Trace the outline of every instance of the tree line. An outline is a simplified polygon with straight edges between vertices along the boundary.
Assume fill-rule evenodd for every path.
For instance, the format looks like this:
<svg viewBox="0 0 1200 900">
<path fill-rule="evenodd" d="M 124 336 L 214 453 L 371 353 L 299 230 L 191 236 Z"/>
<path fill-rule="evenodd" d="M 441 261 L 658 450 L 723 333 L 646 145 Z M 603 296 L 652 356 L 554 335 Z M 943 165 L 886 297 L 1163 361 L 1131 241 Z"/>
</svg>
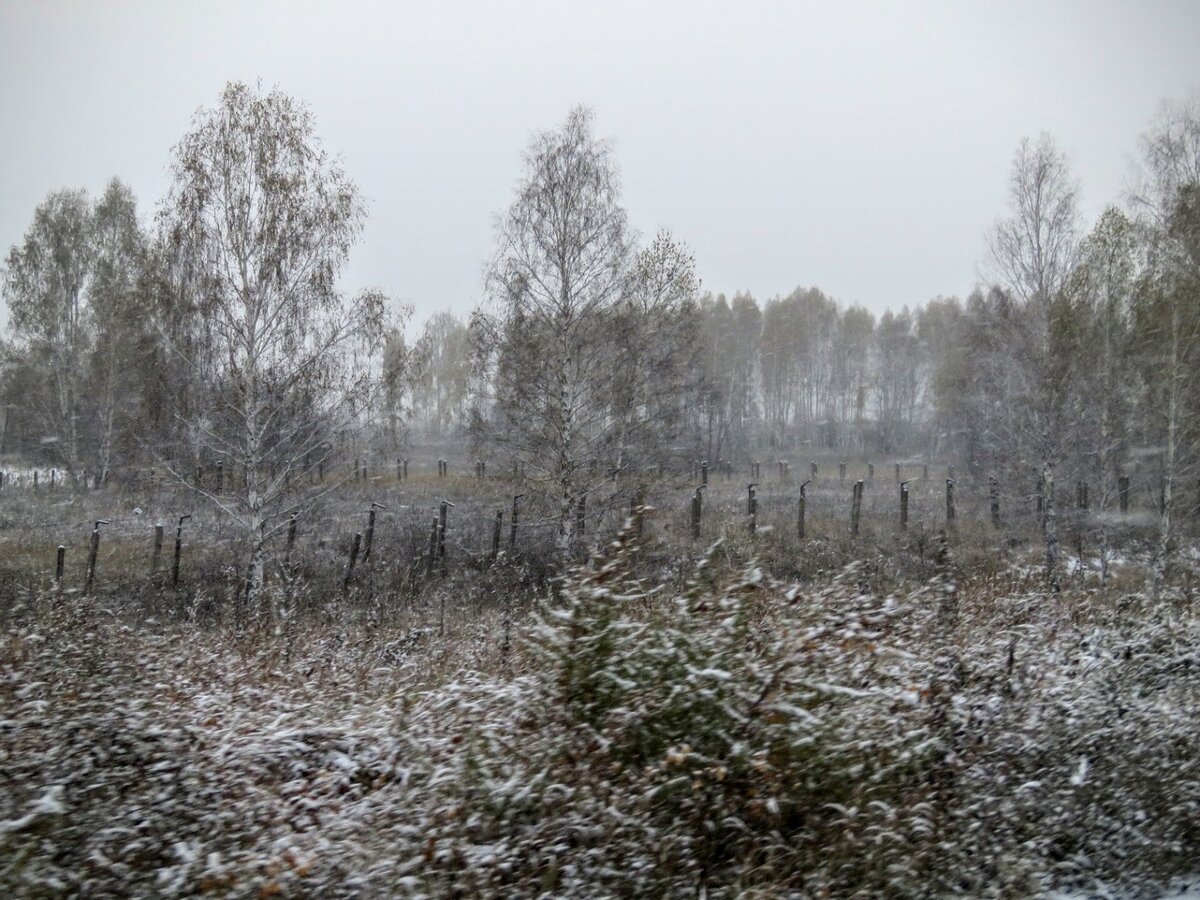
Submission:
<svg viewBox="0 0 1200 900">
<path fill-rule="evenodd" d="M 940 297 L 878 316 L 807 286 L 770 299 L 705 292 L 688 246 L 665 230 L 645 241 L 628 222 L 614 148 L 596 135 L 592 113 L 583 107 L 532 140 L 511 206 L 499 218 L 482 301 L 466 321 L 444 311 L 431 317 L 415 342 L 404 338 L 409 310 L 375 290 L 349 295 L 337 283 L 367 216 L 359 188 L 320 144 L 310 110 L 282 92 L 232 83 L 171 151 L 171 187 L 146 223 L 129 188 L 114 178 L 97 200 L 81 190 L 55 190 L 39 205 L 24 239 L 6 256 L 2 284 L 11 324 L 0 354 L 0 399 L 5 411 L 1 452 L 60 467 L 77 485 L 101 483 L 122 466 L 154 462 L 190 485 L 195 468 L 221 460 L 243 475 L 221 492 L 196 489 L 246 528 L 255 584 L 263 582 L 268 544 L 298 507 L 316 500 L 301 477 L 346 447 L 399 448 L 415 436 L 469 441 L 473 452 L 523 480 L 551 506 L 563 554 L 578 545 L 581 508 L 616 502 L 615 475 L 684 468 L 703 458 L 714 467 L 768 452 L 893 457 L 935 455 L 978 477 L 996 476 L 1041 492 L 1046 504 L 1048 566 L 1056 555 L 1054 487 L 1086 475 L 1104 513 L 1128 467 L 1153 468 L 1160 484 L 1160 581 L 1166 569 L 1181 504 L 1194 503 L 1200 399 L 1200 100 L 1165 103 L 1142 138 L 1138 183 L 1090 225 L 1083 221 L 1069 161 L 1048 135 L 1020 142 L 1009 173 L 1010 206 L 988 234 L 983 283 L 966 298 Z"/>
</svg>

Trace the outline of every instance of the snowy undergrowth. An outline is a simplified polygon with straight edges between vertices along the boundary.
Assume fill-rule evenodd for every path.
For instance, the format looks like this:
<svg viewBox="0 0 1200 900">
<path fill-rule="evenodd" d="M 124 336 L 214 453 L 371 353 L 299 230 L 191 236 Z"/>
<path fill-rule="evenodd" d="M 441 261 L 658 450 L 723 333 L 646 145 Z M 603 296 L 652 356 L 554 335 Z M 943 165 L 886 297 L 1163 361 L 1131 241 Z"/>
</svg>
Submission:
<svg viewBox="0 0 1200 900">
<path fill-rule="evenodd" d="M 680 597 L 634 581 L 633 545 L 622 539 L 525 625 L 511 655 L 494 623 L 453 637 L 326 628 L 279 634 L 130 626 L 86 600 L 54 601 L 7 637 L 0 660 L 0 887 L 6 895 L 450 896 L 1029 895 L 1102 883 L 1136 895 L 1194 869 L 1200 845 L 1200 630 L 1190 609 L 1084 594 L 1015 594 L 995 585 L 957 589 L 948 563 L 935 581 L 910 594 L 880 597 L 866 593 L 853 567 L 820 591 L 806 592 L 773 582 L 753 567 L 729 580 L 701 566 Z"/>
</svg>

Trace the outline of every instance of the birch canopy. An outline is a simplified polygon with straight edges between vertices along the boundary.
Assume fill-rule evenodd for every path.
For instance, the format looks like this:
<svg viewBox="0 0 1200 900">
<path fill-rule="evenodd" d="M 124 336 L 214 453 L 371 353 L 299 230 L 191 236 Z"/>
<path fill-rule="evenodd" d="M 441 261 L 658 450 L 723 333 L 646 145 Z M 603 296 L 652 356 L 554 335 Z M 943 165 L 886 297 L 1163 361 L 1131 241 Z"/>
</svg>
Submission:
<svg viewBox="0 0 1200 900">
<path fill-rule="evenodd" d="M 202 110 L 173 153 L 173 184 L 160 216 L 181 290 L 193 303 L 194 341 L 190 348 L 176 348 L 200 379 L 189 420 L 199 455 L 229 460 L 245 473 L 244 488 L 232 498 L 212 498 L 244 524 L 251 542 L 252 587 L 262 582 L 263 547 L 272 525 L 290 507 L 286 500 L 290 475 L 303 465 L 314 465 L 328 450 L 333 434 L 352 425 L 378 382 L 376 368 L 362 363 L 380 348 L 384 330 L 384 300 L 377 292 L 346 298 L 335 283 L 363 226 L 366 211 L 358 190 L 339 165 L 320 148 L 308 109 L 279 91 L 265 92 L 235 82 L 226 88 L 215 108 Z"/>
</svg>

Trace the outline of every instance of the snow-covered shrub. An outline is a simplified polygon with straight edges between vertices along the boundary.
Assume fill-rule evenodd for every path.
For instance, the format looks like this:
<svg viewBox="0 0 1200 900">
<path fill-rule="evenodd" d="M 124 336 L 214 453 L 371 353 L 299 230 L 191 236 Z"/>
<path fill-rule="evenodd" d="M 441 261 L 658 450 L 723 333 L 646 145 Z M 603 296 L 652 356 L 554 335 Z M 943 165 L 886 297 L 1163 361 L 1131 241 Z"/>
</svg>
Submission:
<svg viewBox="0 0 1200 900">
<path fill-rule="evenodd" d="M 1081 590 L 1047 594 L 1016 578 L 963 579 L 943 553 L 934 580 L 907 592 L 879 596 L 856 566 L 809 591 L 774 581 L 753 565 L 731 575 L 709 555 L 681 591 L 638 582 L 637 548 L 625 534 L 597 562 L 566 579 L 535 617 L 515 620 L 510 651 L 499 615 L 439 628 L 352 622 L 265 624 L 128 622 L 95 599 L 44 597 L 0 646 L 0 889 L 5 895 L 238 896 L 1029 896 L 1100 880 L 1136 895 L 1194 868 L 1200 853 L 1200 629 L 1192 608 Z"/>
</svg>

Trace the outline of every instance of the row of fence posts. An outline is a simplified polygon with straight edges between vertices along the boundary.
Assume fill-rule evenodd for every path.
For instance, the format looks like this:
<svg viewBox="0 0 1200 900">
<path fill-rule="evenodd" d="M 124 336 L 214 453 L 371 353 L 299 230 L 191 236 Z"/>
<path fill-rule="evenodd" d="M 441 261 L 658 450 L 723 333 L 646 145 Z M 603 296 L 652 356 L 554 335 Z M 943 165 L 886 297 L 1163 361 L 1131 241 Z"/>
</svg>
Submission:
<svg viewBox="0 0 1200 900">
<path fill-rule="evenodd" d="M 107 520 L 95 520 L 90 539 L 85 579 L 85 595 L 91 595 L 98 567 L 99 550 L 101 541 L 101 526 L 112 524 Z M 178 587 L 182 554 L 182 535 L 184 522 L 191 518 L 190 514 L 179 517 L 175 538 L 172 568 L 172 587 Z M 164 537 L 164 529 L 162 524 L 155 524 L 151 564 L 151 575 L 156 574 L 160 566 Z M 56 589 L 61 589 L 65 569 L 66 549 L 65 545 L 58 545 L 56 553 L 55 576 L 54 581 Z"/>
<path fill-rule="evenodd" d="M 690 505 L 689 529 L 692 539 L 701 537 L 703 522 L 703 498 L 707 484 L 703 483 L 694 490 Z M 854 483 L 851 496 L 851 535 L 857 537 L 860 532 L 861 515 L 864 492 L 864 481 L 860 479 Z M 752 536 L 756 533 L 758 525 L 758 489 L 761 482 L 754 481 L 747 484 L 747 529 Z M 989 476 L 989 508 L 991 525 L 998 531 L 1002 526 L 999 480 L 994 476 Z M 910 480 L 901 480 L 899 484 L 899 528 L 907 531 L 909 520 Z M 797 534 L 800 539 L 806 538 L 806 522 L 807 486 L 813 482 L 809 479 L 799 486 L 797 517 Z M 948 524 L 957 520 L 956 483 L 952 476 L 945 479 L 945 517 Z M 1088 510 L 1088 483 L 1079 480 L 1076 486 L 1076 507 L 1081 510 Z M 1121 476 L 1121 510 L 1126 513 L 1128 507 L 1128 477 Z M 1043 482 L 1038 478 L 1037 510 L 1040 521 L 1044 513 Z M 953 474 L 953 466 L 949 471 Z"/>
<path fill-rule="evenodd" d="M 1130 501 L 1130 477 L 1122 473 L 1118 478 L 1118 497 L 1121 514 L 1128 513 Z M 214 488 L 217 495 L 223 494 L 226 484 L 225 461 L 218 460 L 215 464 Z M 1045 482 L 1040 474 L 1037 479 L 1035 500 L 1039 521 L 1045 513 Z M 1087 482 L 1081 480 L 1076 482 L 1076 506 L 1081 510 L 1089 507 L 1089 490 Z M 692 466 L 692 475 L 703 487 L 709 483 L 709 464 L 706 459 Z M 353 477 L 355 481 L 368 481 L 369 477 L 367 462 L 356 456 L 354 460 Z M 409 458 L 396 458 L 395 477 L 398 483 L 409 479 Z M 778 478 L 782 481 L 791 480 L 790 463 L 784 459 L 776 462 Z M 474 473 L 479 480 L 486 479 L 487 463 L 483 460 L 475 460 Z M 761 480 L 761 462 L 754 461 L 749 464 L 750 476 L 758 484 Z M 448 477 L 448 461 L 442 457 L 436 461 L 438 478 Z M 205 481 L 205 468 L 198 465 L 193 482 L 197 488 L 203 488 Z M 910 482 L 902 478 L 902 464 L 894 463 L 895 482 L 902 487 Z M 819 465 L 814 459 L 810 465 L 810 482 L 818 481 Z M 49 489 L 57 487 L 57 469 L 50 469 Z M 867 462 L 867 483 L 875 479 L 875 465 Z M 843 460 L 839 465 L 839 482 L 845 482 L 847 465 Z M 39 471 L 32 472 L 32 486 L 35 491 L 40 487 Z M 317 480 L 324 482 L 324 461 L 317 464 Z M 719 463 L 720 470 L 729 478 L 733 467 L 727 463 Z M 922 464 L 922 480 L 929 481 L 929 464 Z M 524 469 L 514 463 L 514 477 L 521 477 Z M 954 466 L 948 466 L 948 481 L 954 481 Z M 9 477 L 0 471 L 0 489 Z M 150 474 L 153 481 L 157 471 L 151 468 Z M 994 477 L 989 477 L 989 486 L 995 481 Z M 993 510 L 993 521 L 997 517 Z"/>
<path fill-rule="evenodd" d="M 446 543 L 448 511 L 456 505 L 443 499 L 431 524 L 427 558 L 427 573 L 431 577 L 437 569 L 443 577 L 447 574 Z M 343 579 L 343 591 L 348 590 L 357 562 L 368 560 L 372 548 L 377 511 L 387 509 L 382 503 L 371 502 L 365 532 L 355 532 Z M 691 497 L 690 533 L 693 540 L 702 536 L 704 493 L 709 483 L 707 462 L 700 465 L 701 482 Z M 91 536 L 84 593 L 91 594 L 96 574 L 101 526 L 111 524 L 106 520 L 95 520 Z M 864 480 L 854 482 L 851 498 L 851 535 L 857 537 L 860 531 Z M 989 512 L 992 526 L 998 530 L 1002 527 L 999 480 L 989 475 Z M 179 585 L 183 527 L 190 515 L 179 516 L 175 537 L 171 581 L 173 588 Z M 756 534 L 758 523 L 758 481 L 747 484 L 747 527 L 751 535 Z M 811 478 L 800 484 L 797 511 L 797 536 L 806 539 L 807 488 L 812 482 Z M 956 521 L 954 468 L 950 466 L 945 484 L 945 512 L 947 524 Z M 640 489 L 631 500 L 630 511 L 638 538 L 644 535 L 644 490 Z M 909 479 L 899 481 L 899 528 L 905 532 L 909 523 Z M 517 493 L 512 499 L 509 534 L 509 552 L 516 551 L 520 502 L 526 495 Z M 498 558 L 503 530 L 504 509 L 496 511 L 491 544 L 491 559 Z M 150 574 L 156 574 L 160 565 L 164 534 L 163 525 L 156 524 Z M 1036 511 L 1041 526 L 1045 526 L 1046 504 L 1045 479 L 1039 475 L 1036 486 Z M 297 516 L 293 513 L 288 524 L 284 561 L 289 566 L 297 533 Z M 1088 510 L 1089 492 L 1087 481 L 1076 482 L 1076 507 L 1081 510 Z M 1119 479 L 1119 501 L 1122 514 L 1128 511 L 1129 478 L 1123 474 Z M 65 545 L 57 547 L 55 585 L 61 587 L 65 564 Z M 397 478 L 407 478 L 408 459 L 397 460 Z M 487 470 L 482 460 L 476 463 L 476 477 L 484 478 Z M 586 512 L 582 499 L 576 513 L 581 525 Z M 218 491 L 223 481 L 223 466 L 217 465 Z M 439 473 L 444 477 L 446 461 L 438 460 Z M 780 462 L 780 474 L 787 477 L 787 463 Z M 360 471 L 365 479 L 365 466 L 360 469 L 356 459 L 356 478 Z M 753 463 L 756 472 L 760 463 Z"/>
</svg>

